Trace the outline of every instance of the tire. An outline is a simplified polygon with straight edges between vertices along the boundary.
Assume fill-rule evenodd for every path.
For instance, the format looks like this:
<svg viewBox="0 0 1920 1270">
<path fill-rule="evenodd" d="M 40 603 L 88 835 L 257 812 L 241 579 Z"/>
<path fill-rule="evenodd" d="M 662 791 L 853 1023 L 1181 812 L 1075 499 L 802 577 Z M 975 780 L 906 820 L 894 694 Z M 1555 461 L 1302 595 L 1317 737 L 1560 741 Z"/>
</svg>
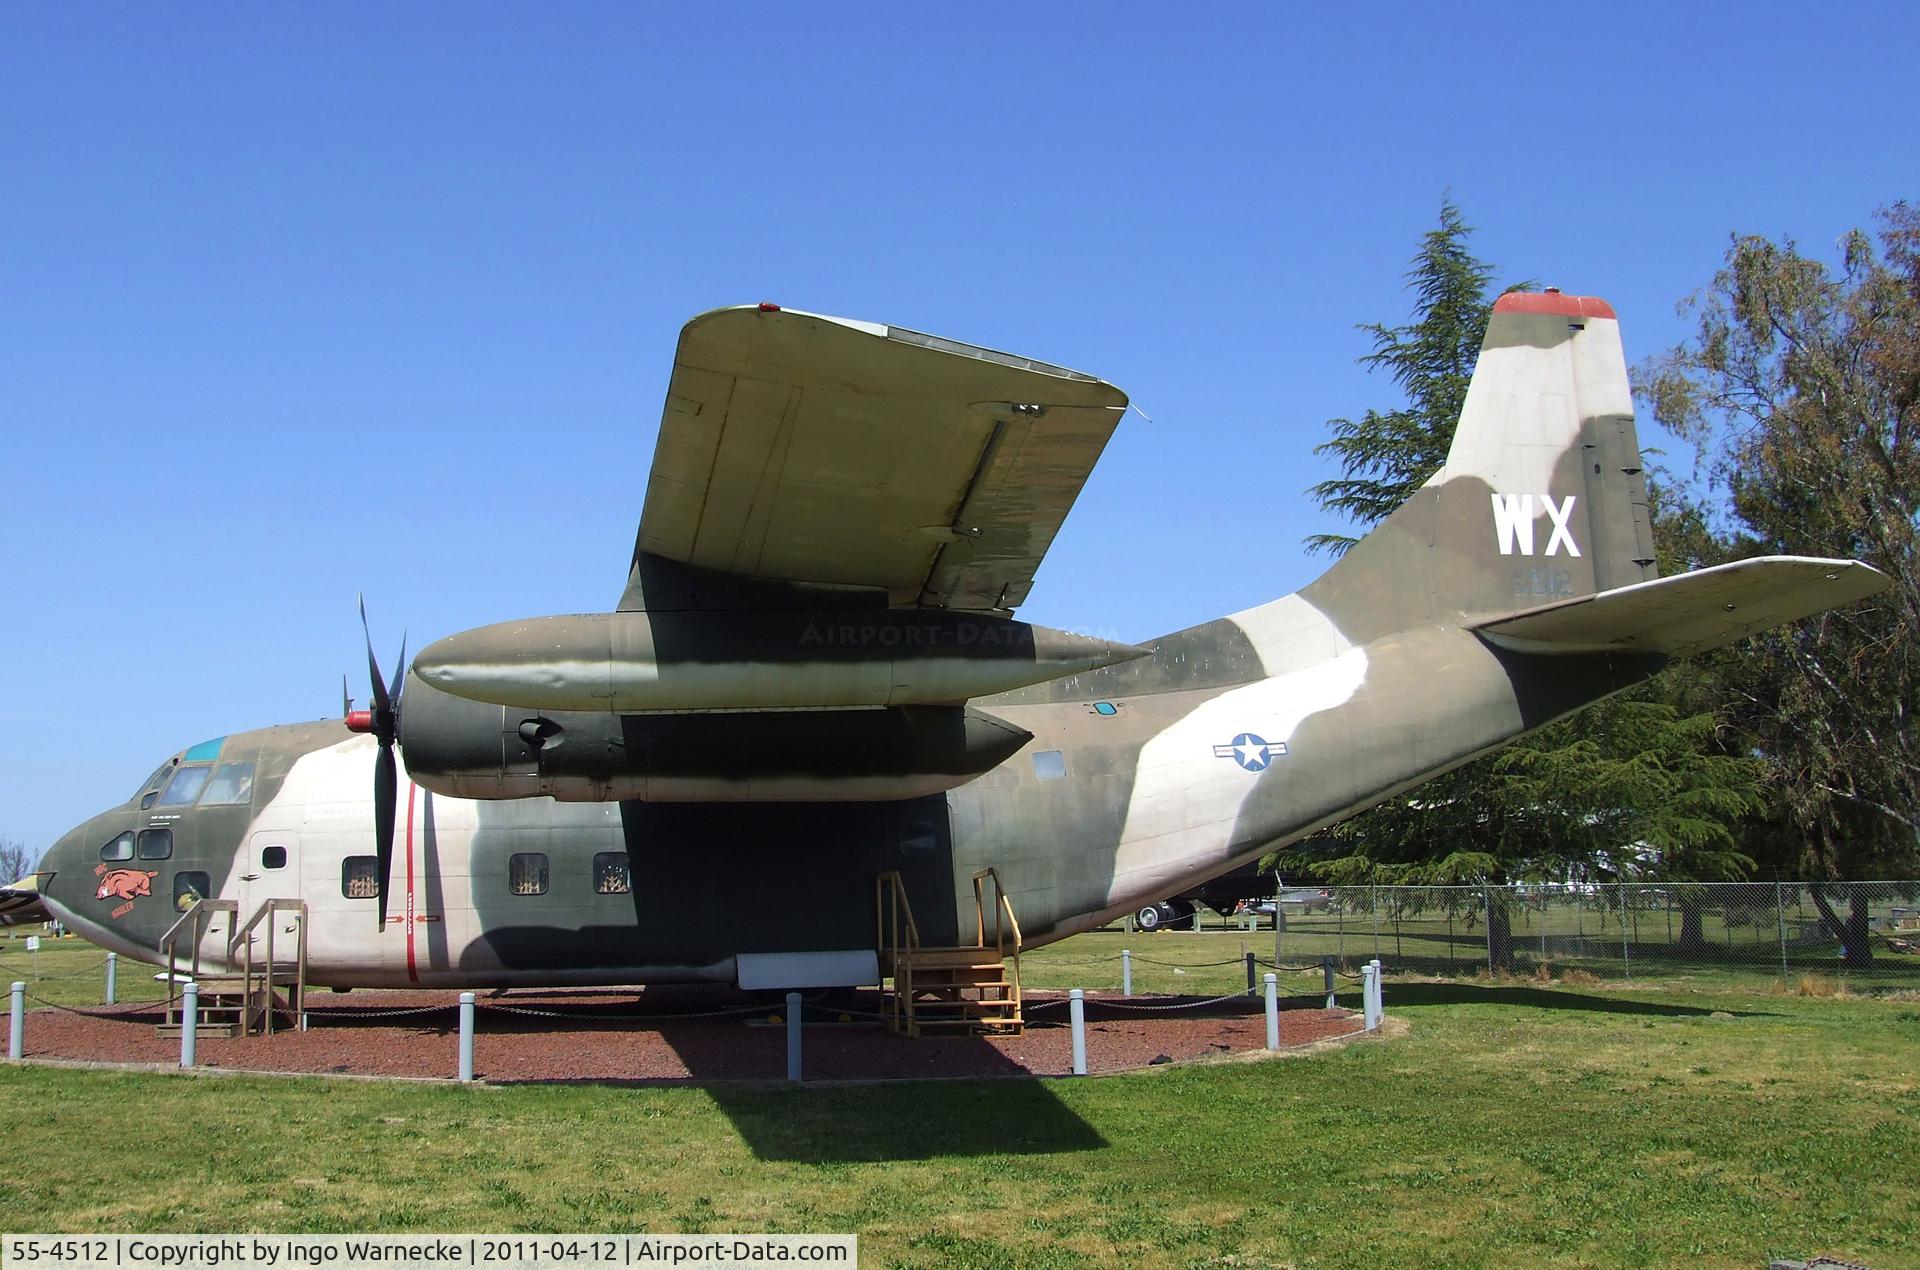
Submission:
<svg viewBox="0 0 1920 1270">
<path fill-rule="evenodd" d="M 1159 929 L 1164 924 L 1165 918 L 1159 904 L 1145 906 L 1135 914 L 1135 923 L 1139 930 L 1146 934 Z"/>
</svg>

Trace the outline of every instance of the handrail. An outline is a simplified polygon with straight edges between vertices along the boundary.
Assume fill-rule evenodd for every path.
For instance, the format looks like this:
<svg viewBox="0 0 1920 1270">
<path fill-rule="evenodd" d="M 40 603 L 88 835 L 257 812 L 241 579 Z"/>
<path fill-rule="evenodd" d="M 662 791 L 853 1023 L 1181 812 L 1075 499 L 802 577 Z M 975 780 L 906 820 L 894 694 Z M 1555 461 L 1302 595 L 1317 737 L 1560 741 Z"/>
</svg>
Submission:
<svg viewBox="0 0 1920 1270">
<path fill-rule="evenodd" d="M 159 945 L 167 957 L 168 1000 L 166 1017 L 169 1023 L 175 1021 L 175 1002 L 179 999 L 177 971 L 179 938 L 182 927 L 190 927 L 192 944 L 190 967 L 190 977 L 197 980 L 200 976 L 201 946 L 213 913 L 224 912 L 232 914 L 234 924 L 238 922 L 238 904 L 237 900 L 200 898 L 196 900 L 160 938 Z"/>
<path fill-rule="evenodd" d="M 876 901 L 877 943 L 882 949 L 899 947 L 900 919 L 904 916 L 908 947 L 917 947 L 920 943 L 919 933 L 906 892 L 902 875 L 896 870 L 879 873 L 876 878 Z M 892 902 L 890 906 L 885 904 L 890 890 Z"/>
<path fill-rule="evenodd" d="M 308 906 L 303 899 L 288 897 L 272 897 L 264 900 L 245 926 L 235 931 L 228 941 L 228 964 L 232 964 L 236 950 L 244 943 L 243 980 L 247 1002 L 243 1007 L 243 1031 L 251 1031 L 251 999 L 254 977 L 252 933 L 262 920 L 275 913 L 286 911 L 297 913 L 299 919 L 293 988 L 289 1004 L 297 1022 L 304 1009 L 304 986 Z M 274 946 L 275 924 L 270 920 L 267 925 L 264 976 L 263 1031 L 270 1036 L 273 1031 L 275 967 Z"/>
<path fill-rule="evenodd" d="M 303 917 L 306 904 L 304 900 L 287 897 L 274 897 L 263 901 L 252 917 L 228 939 L 228 958 L 230 963 L 243 938 L 248 938 L 263 919 L 271 912 L 301 910 Z"/>
<path fill-rule="evenodd" d="M 989 879 L 993 882 L 995 893 L 994 947 L 1004 959 L 1008 954 L 1008 928 L 1010 928 L 1012 955 L 1017 956 L 1022 944 L 1022 935 L 1003 882 L 994 866 L 975 872 L 972 879 L 976 902 L 976 943 L 983 949 L 986 945 L 984 882 Z"/>
<path fill-rule="evenodd" d="M 903 878 L 898 870 L 889 870 L 876 875 L 876 950 L 881 958 L 882 987 L 889 971 L 894 979 L 894 991 L 885 998 L 890 1026 L 896 1031 L 912 1028 L 913 1001 L 913 950 L 920 945 L 919 933 L 906 892 Z M 901 943 L 903 916 L 906 944 Z"/>
<path fill-rule="evenodd" d="M 977 943 L 985 948 L 985 911 L 984 882 L 990 879 L 994 885 L 995 901 L 994 944 L 996 953 L 1002 961 L 1011 964 L 1011 999 L 1017 1003 L 1023 1000 L 1020 960 L 1023 939 L 1021 930 L 1003 881 L 995 867 L 990 866 L 973 874 L 973 885 L 976 899 Z"/>
</svg>

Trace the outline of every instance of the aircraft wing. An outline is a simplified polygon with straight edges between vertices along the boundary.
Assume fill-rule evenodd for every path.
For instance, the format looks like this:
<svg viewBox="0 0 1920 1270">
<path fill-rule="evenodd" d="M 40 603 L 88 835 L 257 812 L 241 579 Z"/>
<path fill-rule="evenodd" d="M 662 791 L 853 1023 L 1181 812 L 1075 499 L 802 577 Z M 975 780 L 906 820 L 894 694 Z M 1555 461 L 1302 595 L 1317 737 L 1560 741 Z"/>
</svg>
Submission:
<svg viewBox="0 0 1920 1270">
<path fill-rule="evenodd" d="M 1127 397 L 1112 385 L 1078 372 L 906 330 L 760 305 L 716 310 L 695 318 L 681 332 L 635 551 L 746 578 L 885 589 L 890 605 L 1007 613 L 1026 599 L 1034 573 L 1127 405 Z"/>
<path fill-rule="evenodd" d="M 52 875 L 31 874 L 11 884 L 0 885 L 0 926 L 35 924 L 51 920 L 51 915 L 45 906 L 40 893 L 41 877 Z"/>
<path fill-rule="evenodd" d="M 1886 575 L 1861 562 L 1800 557 L 1761 557 L 1639 583 L 1485 622 L 1475 629 L 1497 645 L 1525 652 L 1635 651 L 1680 656 L 1730 644 L 1750 634 L 1879 593 L 1891 584 Z"/>
</svg>

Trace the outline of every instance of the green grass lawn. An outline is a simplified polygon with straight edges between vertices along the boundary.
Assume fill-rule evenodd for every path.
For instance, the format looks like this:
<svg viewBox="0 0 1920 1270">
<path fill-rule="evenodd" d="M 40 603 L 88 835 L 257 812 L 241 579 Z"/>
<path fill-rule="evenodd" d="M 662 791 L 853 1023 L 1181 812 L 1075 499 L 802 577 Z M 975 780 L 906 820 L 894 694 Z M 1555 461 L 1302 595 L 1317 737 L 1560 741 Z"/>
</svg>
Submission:
<svg viewBox="0 0 1920 1270">
<path fill-rule="evenodd" d="M 1768 1257 L 1832 1252 L 1885 1268 L 1920 1264 L 1920 1002 L 1882 998 L 1394 981 L 1387 988 L 1389 1014 L 1412 1024 L 1409 1036 L 1301 1058 L 1078 1081 L 937 1083 L 822 1089 L 467 1088 L 297 1079 L 204 1078 L 0 1066 L 14 1133 L 0 1192 L 12 1230 L 426 1230 L 859 1231 L 865 1265 L 1764 1265 Z M 1092 985 L 1113 951 L 1093 935 L 1027 957 L 1029 982 Z M 1215 992 L 1245 981 L 1238 967 L 1194 968 L 1177 987 Z M 25 953 L 0 953 L 0 974 L 17 979 Z M 148 979 L 122 966 L 123 991 Z M 1180 944 L 1144 941 L 1177 961 Z"/>
</svg>

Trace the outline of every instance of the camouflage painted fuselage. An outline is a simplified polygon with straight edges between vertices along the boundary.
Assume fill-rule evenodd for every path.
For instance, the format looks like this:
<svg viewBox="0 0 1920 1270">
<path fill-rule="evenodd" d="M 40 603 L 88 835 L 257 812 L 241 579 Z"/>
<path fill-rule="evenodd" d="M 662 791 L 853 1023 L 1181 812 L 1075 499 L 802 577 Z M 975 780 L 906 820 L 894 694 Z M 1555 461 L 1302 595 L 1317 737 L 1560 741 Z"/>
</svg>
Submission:
<svg viewBox="0 0 1920 1270">
<path fill-rule="evenodd" d="M 1670 655 L 1739 638 L 1744 604 L 1767 624 L 1869 593 L 1878 575 L 1846 562 L 1801 561 L 1655 582 L 1640 461 L 1617 326 L 1604 303 L 1549 294 L 1501 299 L 1446 466 L 1413 498 L 1303 592 L 1151 642 L 1146 656 L 987 697 L 896 716 L 771 711 L 535 717 L 444 693 L 415 674 L 405 693 L 406 756 L 420 783 L 402 783 L 387 922 L 378 932 L 364 864 L 372 848 L 374 739 L 331 721 L 247 732 L 185 752 L 129 801 L 73 830 L 47 857 L 46 903 L 75 929 L 112 949 L 151 959 L 181 905 L 201 893 L 237 899 L 243 918 L 269 896 L 303 897 L 310 907 L 309 972 L 317 984 L 452 986 L 736 980 L 754 955 L 874 952 L 876 875 L 900 870 L 925 943 L 971 939 L 975 871 L 997 868 L 1030 944 L 1063 938 L 1293 841 L 1654 672 Z M 252 773 L 245 799 L 164 805 L 172 767 L 233 765 Z M 583 737 L 652 800 L 589 801 L 596 786 L 550 765 L 578 761 Z M 423 789 L 432 743 L 447 751 L 446 770 L 499 775 L 500 793 L 478 800 Z M 623 610 L 665 611 L 665 589 L 647 590 L 642 550 Z M 824 683 L 847 669 L 794 654 L 782 671 Z M 170 853 L 148 858 L 120 837 L 169 828 Z M 721 663 L 688 681 L 722 695 L 740 688 Z M 941 595 L 973 585 L 958 564 Z M 204 948 L 216 962 L 226 954 L 224 931 Z M 956 776 L 916 787 L 928 770 Z"/>
</svg>

